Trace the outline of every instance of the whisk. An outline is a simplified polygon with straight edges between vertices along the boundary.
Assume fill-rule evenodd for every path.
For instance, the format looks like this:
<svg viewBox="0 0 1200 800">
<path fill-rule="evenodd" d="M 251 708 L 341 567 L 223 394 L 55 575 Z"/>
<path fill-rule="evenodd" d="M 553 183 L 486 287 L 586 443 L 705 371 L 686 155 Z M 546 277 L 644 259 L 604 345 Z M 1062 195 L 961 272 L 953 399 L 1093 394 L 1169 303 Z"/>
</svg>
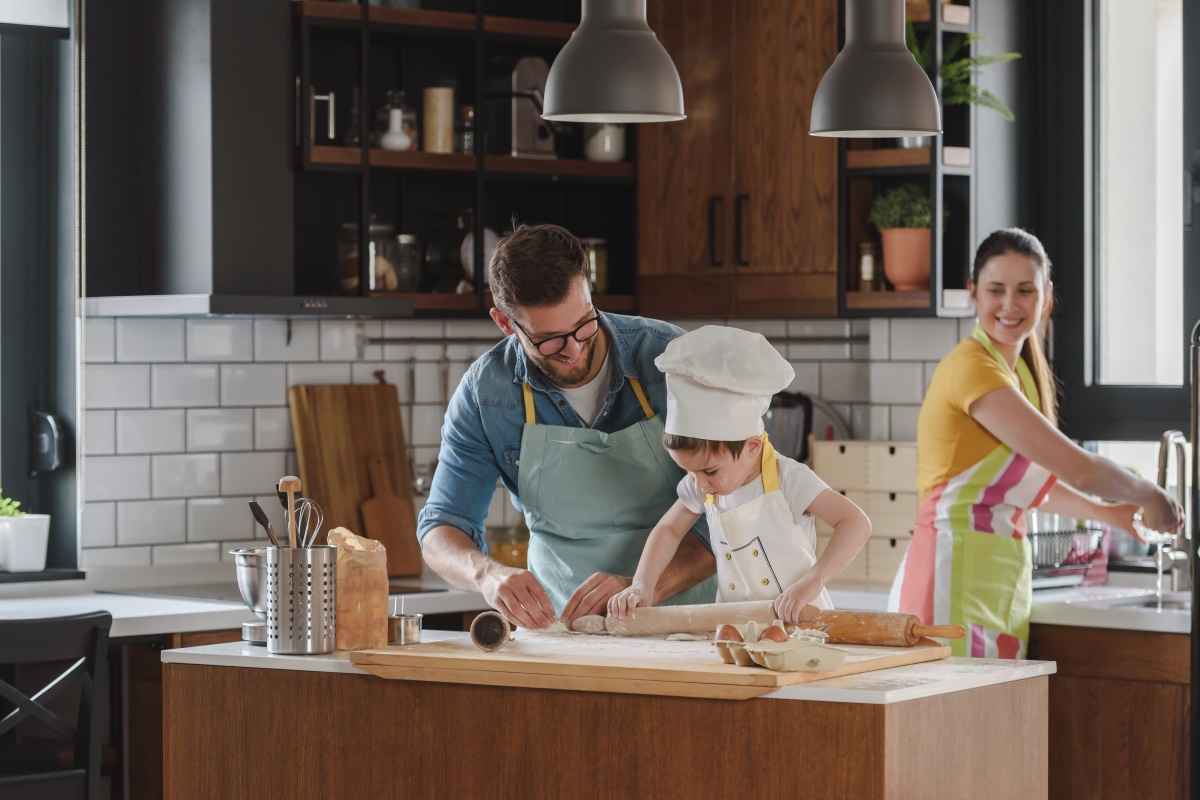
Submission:
<svg viewBox="0 0 1200 800">
<path fill-rule="evenodd" d="M 324 520 L 324 513 L 318 504 L 310 498 L 298 498 L 295 507 L 297 534 L 300 546 L 305 548 L 311 547 L 317 538 Z"/>
</svg>

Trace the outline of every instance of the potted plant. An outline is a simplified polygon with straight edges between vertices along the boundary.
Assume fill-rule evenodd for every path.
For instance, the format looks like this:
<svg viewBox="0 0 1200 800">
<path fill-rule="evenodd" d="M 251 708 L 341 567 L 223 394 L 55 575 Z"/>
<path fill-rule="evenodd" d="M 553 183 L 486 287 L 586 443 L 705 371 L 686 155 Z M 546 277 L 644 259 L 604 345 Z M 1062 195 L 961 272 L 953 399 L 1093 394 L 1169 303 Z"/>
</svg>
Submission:
<svg viewBox="0 0 1200 800">
<path fill-rule="evenodd" d="M 930 280 L 931 226 L 931 209 L 929 197 L 917 184 L 907 183 L 874 197 L 868 220 L 881 232 L 884 273 L 897 291 L 916 291 L 928 289 Z"/>
<path fill-rule="evenodd" d="M 942 56 L 942 63 L 939 71 L 942 82 L 942 94 L 941 101 L 944 106 L 971 104 L 997 112 L 1009 122 L 1015 121 L 1015 117 L 1010 107 L 988 90 L 981 89 L 971 82 L 972 77 L 991 64 L 1008 62 L 1020 58 L 1021 54 L 1014 52 L 976 56 L 969 55 L 971 44 L 986 41 L 987 36 L 971 33 L 948 37 Z M 920 67 L 932 75 L 933 61 L 933 36 L 927 37 L 923 46 L 918 42 L 912 22 L 906 20 L 906 44 Z M 903 137 L 900 145 L 906 147 L 926 146 L 930 137 Z M 960 57 L 965 47 L 967 55 Z"/>
<path fill-rule="evenodd" d="M 49 515 L 29 514 L 19 510 L 20 502 L 3 496 L 0 489 L 0 570 L 11 572 L 39 572 L 45 569 L 50 519 Z"/>
</svg>

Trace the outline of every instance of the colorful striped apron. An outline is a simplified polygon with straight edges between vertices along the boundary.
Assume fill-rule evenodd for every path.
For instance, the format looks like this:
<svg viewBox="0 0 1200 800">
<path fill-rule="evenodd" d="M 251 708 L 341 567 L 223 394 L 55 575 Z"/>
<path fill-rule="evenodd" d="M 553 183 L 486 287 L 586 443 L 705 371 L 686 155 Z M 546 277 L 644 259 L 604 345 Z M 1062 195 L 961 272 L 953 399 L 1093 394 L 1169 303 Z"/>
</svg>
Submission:
<svg viewBox="0 0 1200 800">
<path fill-rule="evenodd" d="M 967 628 L 967 637 L 950 641 L 953 656 L 1024 658 L 1027 643 L 1032 599 L 1032 566 L 1024 514 L 1044 501 L 1057 478 L 1002 443 L 981 461 L 927 493 L 920 506 L 912 539 L 889 596 L 889 609 L 918 615 L 925 624 L 959 624 Z M 1017 360 L 1016 375 L 1027 401 L 1040 409 L 1039 393 L 1032 374 L 1022 358 Z M 973 334 L 991 356 L 1008 368 L 981 327 L 977 325 Z"/>
</svg>

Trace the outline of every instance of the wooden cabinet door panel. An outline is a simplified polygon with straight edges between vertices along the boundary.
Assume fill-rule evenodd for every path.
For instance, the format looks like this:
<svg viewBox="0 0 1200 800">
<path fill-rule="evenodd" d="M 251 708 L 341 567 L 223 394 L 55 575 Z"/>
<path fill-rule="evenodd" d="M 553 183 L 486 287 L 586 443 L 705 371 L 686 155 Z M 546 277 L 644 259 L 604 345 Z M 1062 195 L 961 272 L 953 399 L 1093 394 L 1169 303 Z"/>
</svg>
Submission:
<svg viewBox="0 0 1200 800">
<path fill-rule="evenodd" d="M 648 124 L 639 127 L 639 275 L 717 275 L 732 272 L 729 229 L 732 170 L 731 92 L 733 0 L 653 0 L 647 5 L 648 21 L 672 57 L 682 81 L 687 120 Z M 710 237 L 710 210 L 713 226 Z"/>
<path fill-rule="evenodd" d="M 813 96 L 824 70 L 837 55 L 837 0 L 806 0 L 802 2 L 767 2 L 743 0 L 737 4 L 733 30 L 735 217 L 740 203 L 740 253 L 734 253 L 739 273 L 817 273 L 837 275 L 837 152 L 835 139 L 809 136 L 808 130 Z"/>
</svg>

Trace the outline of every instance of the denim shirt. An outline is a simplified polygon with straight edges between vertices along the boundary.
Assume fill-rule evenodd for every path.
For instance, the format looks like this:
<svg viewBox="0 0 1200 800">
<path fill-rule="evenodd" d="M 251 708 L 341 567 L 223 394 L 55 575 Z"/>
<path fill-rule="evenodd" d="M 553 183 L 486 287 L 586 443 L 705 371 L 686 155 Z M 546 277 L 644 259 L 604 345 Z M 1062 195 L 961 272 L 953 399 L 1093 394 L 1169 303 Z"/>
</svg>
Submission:
<svg viewBox="0 0 1200 800">
<path fill-rule="evenodd" d="M 515 335 L 506 338 L 472 364 L 451 398 L 444 419 L 441 448 L 427 503 L 419 515 L 417 530 L 418 541 L 432 528 L 446 524 L 465 532 L 484 553 L 483 528 L 498 476 L 509 492 L 514 506 L 523 511 L 518 494 L 518 464 L 525 418 L 521 385 L 527 380 L 532 390 L 537 424 L 585 427 L 567 399 L 535 366 L 531 368 Z M 653 411 L 659 415 L 666 414 L 666 377 L 653 363 L 671 340 L 683 334 L 683 329 L 657 320 L 598 312 L 610 342 L 611 380 L 600 412 L 591 428 L 607 433 L 625 429 L 646 418 L 634 392 L 626 386 L 627 378 L 636 378 L 641 384 Z M 708 549 L 707 524 L 702 516 L 693 528 Z M 685 474 L 680 469 L 676 481 Z"/>
</svg>

